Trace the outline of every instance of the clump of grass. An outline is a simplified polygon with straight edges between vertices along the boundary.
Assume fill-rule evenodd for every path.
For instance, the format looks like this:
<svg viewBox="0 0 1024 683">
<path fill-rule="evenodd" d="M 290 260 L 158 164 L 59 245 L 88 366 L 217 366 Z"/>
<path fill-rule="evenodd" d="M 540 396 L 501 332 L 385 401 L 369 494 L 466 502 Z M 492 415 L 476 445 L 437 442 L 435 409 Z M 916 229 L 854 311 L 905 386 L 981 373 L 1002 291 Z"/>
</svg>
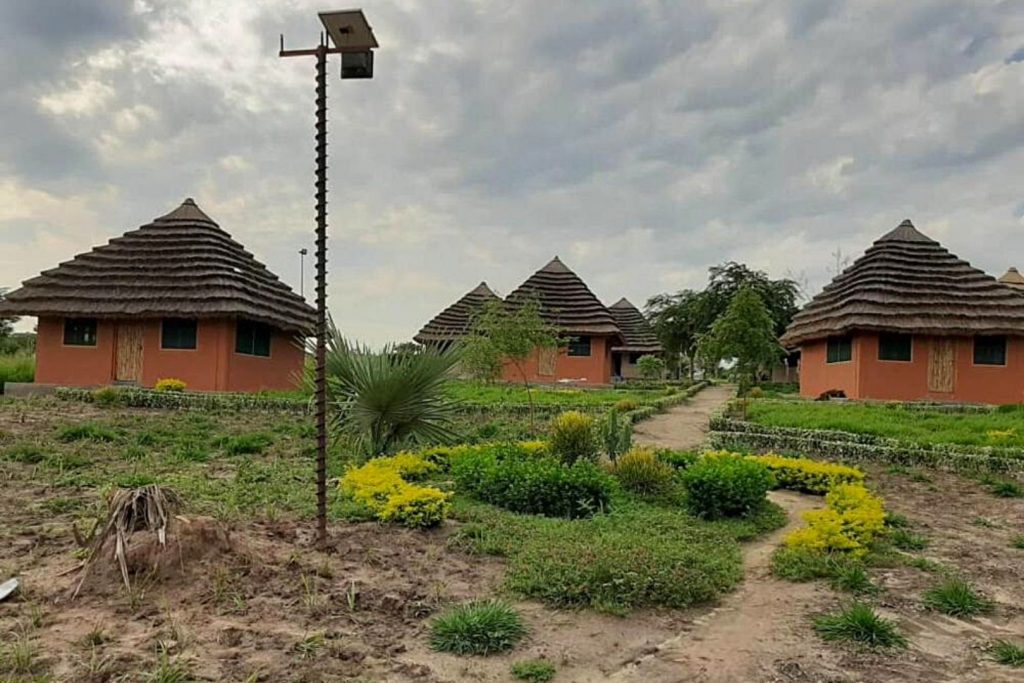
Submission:
<svg viewBox="0 0 1024 683">
<path fill-rule="evenodd" d="M 5 449 L 2 453 L 3 459 L 13 462 L 28 464 L 37 464 L 42 462 L 47 459 L 47 454 L 39 447 L 33 444 L 17 444 Z"/>
<path fill-rule="evenodd" d="M 192 679 L 192 675 L 191 668 L 186 661 L 179 659 L 171 659 L 167 653 L 161 653 L 159 661 L 156 667 L 145 679 L 148 683 L 189 683 Z"/>
<path fill-rule="evenodd" d="M 305 637 L 294 646 L 294 651 L 298 654 L 301 659 L 310 659 L 316 656 L 325 646 L 326 640 L 323 634 L 317 633 Z"/>
<path fill-rule="evenodd" d="M 434 620 L 431 625 L 431 646 L 434 650 L 463 655 L 489 655 L 513 649 L 526 633 L 526 629 L 517 613 L 506 603 L 496 600 L 485 600 L 472 602 L 454 607 Z"/>
<path fill-rule="evenodd" d="M 885 525 L 888 527 L 893 529 L 909 527 L 910 523 L 909 519 L 905 516 L 901 514 L 889 511 L 885 512 Z"/>
<path fill-rule="evenodd" d="M 999 528 L 999 523 L 987 517 L 979 516 L 972 520 L 971 523 L 976 526 L 984 528 Z"/>
<path fill-rule="evenodd" d="M 955 617 L 963 617 L 975 615 L 990 611 L 994 605 L 980 593 L 965 578 L 953 576 L 948 578 L 938 585 L 927 591 L 924 595 L 924 603 L 927 608 Z"/>
<path fill-rule="evenodd" d="M 210 459 L 210 454 L 207 448 L 198 442 L 192 441 L 185 441 L 177 446 L 173 452 L 173 457 L 178 460 L 184 462 L 205 462 Z"/>
<path fill-rule="evenodd" d="M 64 497 L 56 497 L 44 501 L 39 504 L 41 509 L 54 514 L 64 514 L 81 508 L 83 505 L 82 501 Z"/>
<path fill-rule="evenodd" d="M 18 675 L 30 675 L 35 673 L 39 670 L 38 648 L 30 641 L 27 630 L 17 634 L 13 641 L 9 645 L 0 646 L 0 670 L 9 672 L 17 676 L 12 680 L 19 680 Z"/>
<path fill-rule="evenodd" d="M 533 659 L 516 662 L 511 666 L 511 672 L 516 679 L 530 683 L 547 683 L 554 678 L 556 671 L 555 666 L 546 660 L 540 659 Z"/>
<path fill-rule="evenodd" d="M 871 580 L 864 566 L 856 562 L 851 562 L 836 567 L 832 578 L 831 584 L 834 589 L 859 594 L 877 593 L 879 589 Z"/>
<path fill-rule="evenodd" d="M 1019 498 L 1024 497 L 1024 487 L 1012 480 L 998 480 L 989 487 L 992 494 L 998 497 L 1009 498 Z"/>
<path fill-rule="evenodd" d="M 938 572 L 942 570 L 942 565 L 930 559 L 923 557 L 911 557 L 913 558 L 906 559 L 904 563 L 908 566 L 924 571 L 932 573 Z"/>
<path fill-rule="evenodd" d="M 79 641 L 82 646 L 88 648 L 93 648 L 98 647 L 108 642 L 111 639 L 101 627 L 97 626 L 84 635 Z"/>
<path fill-rule="evenodd" d="M 255 432 L 226 438 L 223 442 L 224 451 L 231 456 L 251 454 L 256 454 L 260 453 L 273 443 L 273 438 L 266 434 L 259 432 Z"/>
<path fill-rule="evenodd" d="M 110 428 L 90 422 L 87 422 L 75 425 L 69 425 L 61 428 L 58 434 L 58 439 L 63 442 L 71 442 L 85 440 L 100 442 L 111 442 L 117 440 L 117 434 Z"/>
<path fill-rule="evenodd" d="M 895 528 L 890 533 L 890 538 L 893 545 L 901 550 L 908 551 L 924 550 L 929 544 L 929 540 L 926 536 L 916 533 L 904 528 Z"/>
<path fill-rule="evenodd" d="M 877 614 L 871 606 L 861 602 L 856 602 L 839 612 L 819 617 L 814 622 L 815 629 L 826 641 L 846 641 L 860 644 L 873 648 L 906 648 L 907 640 L 900 632 L 896 623 Z"/>
<path fill-rule="evenodd" d="M 1015 537 L 1011 542 L 1011 547 L 1018 549 L 1024 550 L 1024 533 Z"/>
<path fill-rule="evenodd" d="M 1024 667 L 1024 646 L 1019 645 L 1006 640 L 998 640 L 988 649 L 993 660 L 1000 664 L 1016 668 L 1020 668 Z"/>
<path fill-rule="evenodd" d="M 146 458 L 147 452 L 142 446 L 136 445 L 129 445 L 122 453 L 122 458 L 127 461 L 132 462 L 137 462 Z"/>
</svg>

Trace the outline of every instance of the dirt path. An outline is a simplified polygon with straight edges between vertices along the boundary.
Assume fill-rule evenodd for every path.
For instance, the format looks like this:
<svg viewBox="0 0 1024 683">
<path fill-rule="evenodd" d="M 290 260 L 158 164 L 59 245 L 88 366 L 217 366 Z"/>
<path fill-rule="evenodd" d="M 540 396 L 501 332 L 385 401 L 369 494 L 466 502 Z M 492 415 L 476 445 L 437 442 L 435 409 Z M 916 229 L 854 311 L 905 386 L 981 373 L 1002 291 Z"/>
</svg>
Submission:
<svg viewBox="0 0 1024 683">
<path fill-rule="evenodd" d="M 663 642 L 652 652 L 626 666 L 608 680 L 621 682 L 665 683 L 683 681 L 706 683 L 735 683 L 739 681 L 769 681 L 801 654 L 806 655 L 807 641 L 807 615 L 812 606 L 821 604 L 827 590 L 819 584 L 795 584 L 776 579 L 770 575 L 770 556 L 785 534 L 803 524 L 800 512 L 822 506 L 821 498 L 782 491 L 770 493 L 770 498 L 785 509 L 790 517 L 786 527 L 744 546 L 745 560 L 745 580 L 738 590 L 724 597 L 718 606 L 698 614 L 683 632 Z"/>
<path fill-rule="evenodd" d="M 696 448 L 702 443 L 707 432 L 710 417 L 735 395 L 735 387 L 727 385 L 716 385 L 705 388 L 684 404 L 676 406 L 637 425 L 634 434 L 634 442 L 684 450 Z"/>
</svg>

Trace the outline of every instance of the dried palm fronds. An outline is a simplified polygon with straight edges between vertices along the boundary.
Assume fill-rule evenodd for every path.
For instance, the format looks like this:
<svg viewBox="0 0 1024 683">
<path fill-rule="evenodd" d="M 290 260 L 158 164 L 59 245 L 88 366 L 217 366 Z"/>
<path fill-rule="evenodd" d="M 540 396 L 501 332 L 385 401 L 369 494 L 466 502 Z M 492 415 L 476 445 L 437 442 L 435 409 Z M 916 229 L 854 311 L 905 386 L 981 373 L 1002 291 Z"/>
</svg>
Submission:
<svg viewBox="0 0 1024 683">
<path fill-rule="evenodd" d="M 137 530 L 154 532 L 160 545 L 165 545 L 168 531 L 176 510 L 181 506 L 181 498 L 172 490 L 162 488 L 156 484 L 133 489 L 119 489 L 110 495 L 106 520 L 101 529 L 93 538 L 82 576 L 72 598 L 77 595 L 92 565 L 100 555 L 109 540 L 114 539 L 114 555 L 118 561 L 126 589 L 131 590 L 126 554 L 129 539 Z"/>
</svg>

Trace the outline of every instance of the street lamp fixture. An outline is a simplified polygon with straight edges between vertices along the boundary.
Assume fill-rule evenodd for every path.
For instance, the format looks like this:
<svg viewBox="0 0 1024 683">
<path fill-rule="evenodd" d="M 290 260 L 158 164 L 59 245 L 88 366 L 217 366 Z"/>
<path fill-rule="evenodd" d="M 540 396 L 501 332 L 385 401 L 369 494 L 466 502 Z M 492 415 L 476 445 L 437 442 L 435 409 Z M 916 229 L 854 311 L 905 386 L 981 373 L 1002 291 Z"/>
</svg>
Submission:
<svg viewBox="0 0 1024 683">
<path fill-rule="evenodd" d="M 317 47 L 285 51 L 283 34 L 280 40 L 279 57 L 312 56 L 316 58 L 316 172 L 315 176 L 316 238 L 316 362 L 315 395 L 317 438 L 316 465 L 317 493 L 317 543 L 322 547 L 326 542 L 326 488 L 327 419 L 326 368 L 327 311 L 326 302 L 327 252 L 327 92 L 326 63 L 328 54 L 341 54 L 341 79 L 373 78 L 373 50 L 379 45 L 361 9 L 319 13 L 319 17 L 332 47 L 322 31 Z"/>
</svg>

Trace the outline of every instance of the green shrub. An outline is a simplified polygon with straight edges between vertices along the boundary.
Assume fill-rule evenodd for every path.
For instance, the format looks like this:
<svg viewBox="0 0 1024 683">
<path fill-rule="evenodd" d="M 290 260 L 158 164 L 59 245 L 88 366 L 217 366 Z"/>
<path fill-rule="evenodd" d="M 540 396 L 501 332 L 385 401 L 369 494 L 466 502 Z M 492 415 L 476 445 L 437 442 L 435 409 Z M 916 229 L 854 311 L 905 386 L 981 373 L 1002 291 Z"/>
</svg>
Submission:
<svg viewBox="0 0 1024 683">
<path fill-rule="evenodd" d="M 526 629 L 517 613 L 506 603 L 495 600 L 473 602 L 455 607 L 434 619 L 431 625 L 431 646 L 434 650 L 463 655 L 488 655 L 507 651 L 514 648 L 526 633 Z"/>
<path fill-rule="evenodd" d="M 117 435 L 114 431 L 107 427 L 88 422 L 83 424 L 65 426 L 58 432 L 58 439 L 63 442 L 70 442 L 82 440 L 87 440 L 103 442 L 110 442 L 116 440 Z"/>
<path fill-rule="evenodd" d="M 598 446 L 594 419 L 588 415 L 575 411 L 566 411 L 553 419 L 549 428 L 550 432 L 550 446 L 552 453 L 567 465 L 571 465 L 580 460 L 595 461 L 598 454 Z"/>
<path fill-rule="evenodd" d="M 992 484 L 990 488 L 991 492 L 998 497 L 1011 498 L 1019 498 L 1024 497 L 1024 488 L 1017 482 L 1010 480 L 999 480 Z"/>
<path fill-rule="evenodd" d="M 1016 668 L 1024 667 L 1024 646 L 1019 645 L 1006 640 L 999 640 L 994 642 L 990 649 L 990 654 L 997 663 Z"/>
<path fill-rule="evenodd" d="M 120 390 L 114 387 L 103 387 L 92 391 L 92 400 L 94 404 L 106 407 L 115 406 L 121 404 L 121 394 Z"/>
<path fill-rule="evenodd" d="M 614 462 L 621 455 L 629 451 L 632 441 L 632 423 L 621 416 L 618 406 L 607 413 L 600 426 L 600 436 L 604 451 L 608 458 Z"/>
<path fill-rule="evenodd" d="M 747 398 L 756 399 L 763 398 L 765 394 L 764 390 L 759 387 L 755 386 L 749 390 L 746 394 Z"/>
<path fill-rule="evenodd" d="M 840 640 L 862 644 L 874 648 L 885 648 L 906 647 L 907 642 L 895 623 L 878 615 L 868 604 L 856 602 L 847 608 L 837 613 L 820 617 L 815 620 L 815 629 L 824 639 L 829 641 Z"/>
<path fill-rule="evenodd" d="M 620 412 L 629 412 L 638 408 L 640 403 L 634 399 L 622 399 L 614 404 L 613 410 Z"/>
<path fill-rule="evenodd" d="M 617 613 L 636 608 L 660 606 L 678 608 L 709 601 L 735 586 L 742 578 L 742 560 L 738 545 L 710 525 L 699 524 L 677 511 L 644 508 L 576 521 L 548 520 L 548 524 L 535 528 L 510 557 L 506 585 L 510 590 L 557 608 L 586 607 Z"/>
<path fill-rule="evenodd" d="M 641 495 L 655 496 L 666 493 L 672 486 L 676 471 L 669 465 L 659 459 L 652 448 L 637 446 L 624 455 L 613 465 L 611 472 L 625 489 Z"/>
<path fill-rule="evenodd" d="M 765 465 L 741 457 L 728 455 L 717 455 L 712 457 L 705 457 L 684 471 L 682 477 L 687 489 L 689 507 L 694 514 L 710 519 L 744 515 L 763 506 L 765 502 L 767 492 L 773 485 L 773 478 Z"/>
<path fill-rule="evenodd" d="M 929 541 L 926 536 L 911 531 L 905 528 L 895 528 L 890 531 L 890 539 L 894 546 L 902 550 L 909 551 L 923 550 L 929 545 Z"/>
<path fill-rule="evenodd" d="M 948 578 L 938 585 L 927 591 L 924 595 L 924 603 L 927 608 L 955 617 L 972 616 L 990 611 L 994 605 L 982 595 L 966 580 L 961 577 L 954 577 Z"/>
<path fill-rule="evenodd" d="M 534 659 L 517 662 L 512 665 L 511 672 L 516 679 L 530 683 L 547 683 L 553 680 L 557 669 L 548 661 L 541 659 Z"/>
<path fill-rule="evenodd" d="M 273 443 L 273 439 L 269 434 L 257 432 L 229 437 L 223 440 L 223 446 L 224 450 L 227 454 L 232 456 L 250 454 L 258 454 Z"/>
<path fill-rule="evenodd" d="M 677 470 L 684 470 L 691 466 L 700 460 L 700 455 L 696 453 L 688 451 L 676 451 L 668 449 L 658 449 L 657 452 L 659 459 L 668 464 Z"/>
<path fill-rule="evenodd" d="M 608 508 L 615 485 L 614 479 L 595 464 L 583 460 L 567 467 L 551 457 L 524 455 L 513 450 L 499 451 L 492 449 L 468 452 L 453 459 L 451 472 L 458 489 L 480 500 L 517 512 L 569 518 L 586 517 Z"/>
</svg>

